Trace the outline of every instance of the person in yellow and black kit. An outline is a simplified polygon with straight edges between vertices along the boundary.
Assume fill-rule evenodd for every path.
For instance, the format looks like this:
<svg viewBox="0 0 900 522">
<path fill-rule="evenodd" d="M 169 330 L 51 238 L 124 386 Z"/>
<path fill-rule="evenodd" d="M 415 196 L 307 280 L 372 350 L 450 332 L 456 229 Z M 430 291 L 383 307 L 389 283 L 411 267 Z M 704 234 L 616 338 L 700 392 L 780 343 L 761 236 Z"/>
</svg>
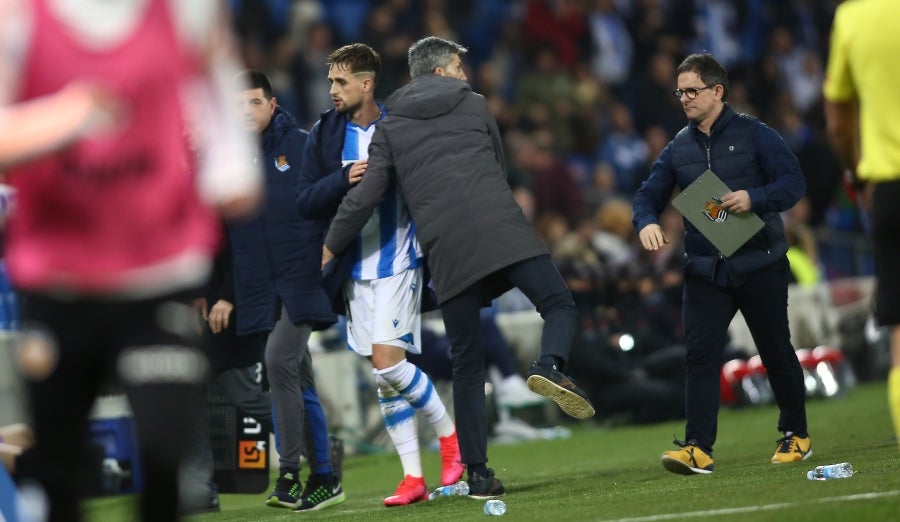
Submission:
<svg viewBox="0 0 900 522">
<path fill-rule="evenodd" d="M 716 173 L 733 191 L 722 196 L 722 206 L 732 213 L 756 212 L 766 226 L 729 257 L 722 255 L 695 227 L 685 220 L 685 272 L 683 296 L 683 317 L 686 351 L 685 442 L 674 441 L 681 448 L 663 453 L 662 460 L 665 469 L 680 474 L 711 473 L 713 469 L 712 449 L 716 438 L 720 391 L 720 375 L 729 324 L 738 310 L 742 311 L 764 364 L 780 413 L 777 429 L 782 432 L 771 463 L 797 462 L 811 455 L 805 406 L 805 392 L 802 370 L 791 343 L 787 312 L 789 266 L 786 256 L 788 245 L 780 212 L 792 207 L 802 196 L 806 186 L 797 158 L 776 132 L 752 116 L 737 113 L 725 102 L 728 90 L 727 72 L 710 54 L 694 54 L 687 57 L 676 70 L 677 87 L 673 94 L 678 98 L 689 121 L 661 153 L 633 200 L 633 220 L 644 249 L 655 250 L 668 240 L 657 222 L 676 186 L 683 189 L 707 169 Z"/>
<path fill-rule="evenodd" d="M 828 133 L 837 156 L 856 182 L 868 184 L 864 192 L 869 212 L 877 282 L 876 299 L 876 317 L 881 325 L 890 326 L 891 367 L 888 385 L 889 404 L 896 432 L 900 437 L 900 301 L 896 298 L 900 290 L 900 240 L 900 125 L 900 98 L 897 94 L 900 76 L 897 58 L 900 53 L 900 4 L 891 0 L 868 0 L 842 3 L 835 12 L 826 78 L 824 82 L 825 112 Z"/>
</svg>

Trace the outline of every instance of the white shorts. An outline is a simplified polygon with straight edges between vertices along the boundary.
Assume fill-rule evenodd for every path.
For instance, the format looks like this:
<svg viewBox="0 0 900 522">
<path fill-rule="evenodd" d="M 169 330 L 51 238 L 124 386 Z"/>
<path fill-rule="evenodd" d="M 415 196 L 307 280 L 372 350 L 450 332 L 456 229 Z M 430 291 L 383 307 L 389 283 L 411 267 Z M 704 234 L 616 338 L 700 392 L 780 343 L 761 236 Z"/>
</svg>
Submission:
<svg viewBox="0 0 900 522">
<path fill-rule="evenodd" d="M 421 315 L 420 311 L 423 275 L 422 268 L 415 268 L 387 278 L 372 280 L 350 280 L 343 286 L 347 302 L 347 332 L 350 349 L 363 356 L 372 356 L 372 344 L 382 344 L 400 347 L 409 352 L 417 354 L 421 353 Z"/>
</svg>

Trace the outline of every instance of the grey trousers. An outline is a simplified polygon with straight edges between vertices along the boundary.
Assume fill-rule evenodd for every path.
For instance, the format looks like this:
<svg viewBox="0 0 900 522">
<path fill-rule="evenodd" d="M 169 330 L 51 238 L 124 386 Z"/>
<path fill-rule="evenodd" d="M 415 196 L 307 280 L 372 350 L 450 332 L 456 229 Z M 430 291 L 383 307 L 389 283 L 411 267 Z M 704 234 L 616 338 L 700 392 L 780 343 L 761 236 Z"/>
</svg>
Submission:
<svg viewBox="0 0 900 522">
<path fill-rule="evenodd" d="M 281 470 L 299 470 L 301 452 L 304 447 L 304 423 L 305 411 L 302 392 L 302 388 L 314 386 L 313 370 L 307 342 L 313 329 L 307 324 L 293 325 L 288 317 L 286 310 L 283 306 L 281 316 L 268 338 L 265 350 L 265 361 L 274 412 L 275 430 L 280 442 L 279 465 Z"/>
</svg>

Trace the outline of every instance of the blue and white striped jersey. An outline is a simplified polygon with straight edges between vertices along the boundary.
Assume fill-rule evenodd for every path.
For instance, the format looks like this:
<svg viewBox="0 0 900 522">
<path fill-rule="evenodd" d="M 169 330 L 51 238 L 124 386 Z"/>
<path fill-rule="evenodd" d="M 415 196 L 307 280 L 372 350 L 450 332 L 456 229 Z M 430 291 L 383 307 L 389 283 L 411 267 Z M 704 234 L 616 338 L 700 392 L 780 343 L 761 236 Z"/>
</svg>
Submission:
<svg viewBox="0 0 900 522">
<path fill-rule="evenodd" d="M 351 275 L 354 280 L 369 280 L 385 278 L 399 273 L 407 269 L 421 266 L 422 255 L 420 246 L 415 236 L 415 226 L 396 185 L 392 184 L 385 193 L 385 197 L 378 209 L 366 224 L 350 248 L 356 260 Z M 342 156 L 343 164 L 368 159 L 368 147 L 375 130 L 375 126 L 385 115 L 385 108 L 380 105 L 381 114 L 380 118 L 365 128 L 347 120 Z"/>
</svg>

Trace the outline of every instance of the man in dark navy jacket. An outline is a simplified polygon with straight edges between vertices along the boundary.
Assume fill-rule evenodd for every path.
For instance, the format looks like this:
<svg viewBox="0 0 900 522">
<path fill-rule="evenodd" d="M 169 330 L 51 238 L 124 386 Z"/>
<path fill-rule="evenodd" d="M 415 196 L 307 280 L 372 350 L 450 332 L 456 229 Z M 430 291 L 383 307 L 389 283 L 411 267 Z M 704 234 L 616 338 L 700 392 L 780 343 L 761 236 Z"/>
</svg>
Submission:
<svg viewBox="0 0 900 522">
<path fill-rule="evenodd" d="M 635 195 L 633 220 L 644 249 L 656 250 L 669 241 L 658 224 L 659 215 L 667 205 L 676 186 L 684 188 L 706 170 L 712 170 L 734 191 L 722 196 L 722 207 L 732 213 L 756 212 L 766 225 L 731 256 L 726 257 L 685 219 L 685 275 L 683 299 L 683 315 L 686 349 L 686 442 L 674 441 L 681 449 L 665 452 L 661 459 L 666 470 L 682 474 L 713 472 L 712 447 L 716 439 L 719 402 L 720 372 L 729 324 L 738 309 L 743 313 L 766 369 L 780 413 L 777 429 L 782 432 L 771 463 L 797 462 L 811 455 L 806 416 L 803 374 L 790 339 L 787 311 L 788 262 L 786 256 L 788 246 L 780 213 L 792 207 L 805 192 L 805 182 L 797 159 L 777 133 L 754 117 L 736 113 L 725 103 L 728 85 L 726 70 L 709 54 L 692 54 L 677 68 L 677 88 L 673 94 L 678 98 L 689 121 L 661 153 L 651 169 L 650 176 Z"/>
<path fill-rule="evenodd" d="M 323 289 L 319 262 L 327 220 L 302 219 L 296 209 L 293 195 L 308 134 L 300 129 L 295 119 L 278 106 L 267 77 L 258 71 L 245 71 L 238 79 L 250 87 L 237 96 L 243 108 L 246 131 L 260 134 L 262 157 L 266 178 L 266 200 L 259 213 L 248 220 L 228 223 L 233 254 L 235 303 L 238 336 L 270 331 L 265 350 L 265 363 L 272 396 L 275 429 L 280 446 L 279 478 L 266 504 L 270 506 L 296 508 L 302 504 L 318 510 L 344 501 L 344 492 L 329 463 L 328 435 L 322 410 L 316 395 L 307 342 L 312 331 L 326 328 L 337 321 Z M 304 492 L 300 493 L 299 472 L 300 455 L 304 444 L 304 415 L 316 417 L 310 441 L 318 468 L 312 470 Z M 304 498 L 312 498 L 311 503 L 302 503 Z"/>
</svg>

